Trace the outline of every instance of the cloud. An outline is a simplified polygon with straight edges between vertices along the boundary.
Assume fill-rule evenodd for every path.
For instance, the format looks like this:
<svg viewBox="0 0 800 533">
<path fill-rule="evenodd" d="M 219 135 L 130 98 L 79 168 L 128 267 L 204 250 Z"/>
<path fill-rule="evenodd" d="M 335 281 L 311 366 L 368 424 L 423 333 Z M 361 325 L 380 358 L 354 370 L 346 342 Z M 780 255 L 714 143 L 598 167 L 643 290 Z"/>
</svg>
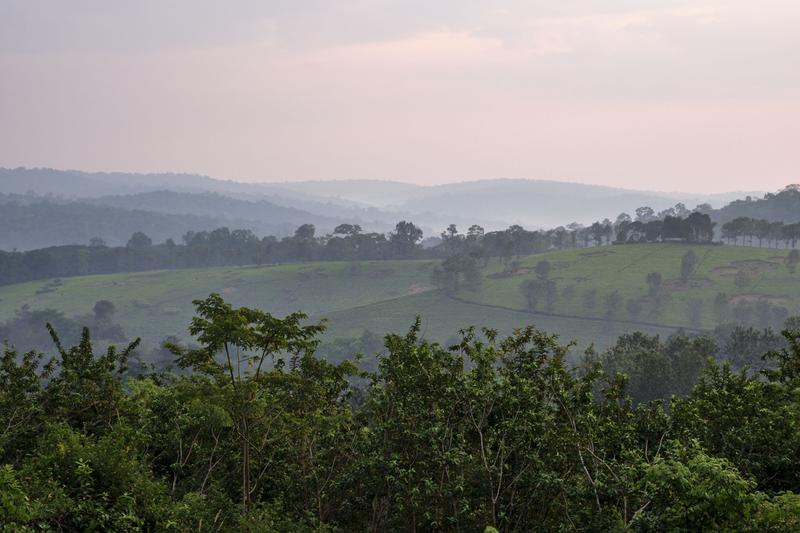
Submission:
<svg viewBox="0 0 800 533">
<path fill-rule="evenodd" d="M 204 21 L 176 17 L 194 4 L 183 0 L 177 12 L 146 0 L 147 10 L 130 3 L 95 18 L 91 9 L 71 16 L 66 6 L 37 18 L 31 15 L 15 34 L 35 28 L 21 45 L 4 47 L 2 19 L 0 31 L 0 165 L 39 165 L 93 169 L 196 171 L 229 178 L 282 179 L 347 177 L 400 178 L 422 182 L 500 176 L 563 178 L 631 185 L 642 176 L 697 189 L 700 176 L 713 176 L 743 188 L 751 175 L 783 181 L 800 163 L 793 141 L 800 133 L 800 74 L 793 51 L 800 45 L 800 8 L 766 0 L 768 7 L 732 0 L 721 7 L 656 0 L 614 0 L 590 5 L 582 0 L 426 3 L 421 0 L 329 3 L 271 2 L 251 2 L 251 10 L 223 14 L 207 0 L 194 15 Z M 26 47 L 60 22 L 64 26 L 34 51 Z M 178 35 L 169 31 L 180 22 Z"/>
<path fill-rule="evenodd" d="M 712 24 L 718 20 L 719 9 L 713 6 L 625 11 L 616 13 L 581 16 L 535 18 L 527 22 L 533 42 L 532 48 L 542 55 L 549 52 L 565 54 L 584 51 L 602 51 L 608 53 L 655 53 L 672 51 L 674 38 L 663 30 L 663 26 L 676 21 L 693 24 Z"/>
<path fill-rule="evenodd" d="M 519 52 L 505 47 L 501 39 L 478 36 L 468 31 L 457 31 L 441 30 L 417 34 L 401 39 L 367 42 L 326 48 L 312 52 L 307 58 L 318 63 L 340 67 L 379 69 L 425 70 L 437 68 L 450 70 L 460 68 L 473 68 L 499 63 L 507 63 L 519 59 Z"/>
</svg>

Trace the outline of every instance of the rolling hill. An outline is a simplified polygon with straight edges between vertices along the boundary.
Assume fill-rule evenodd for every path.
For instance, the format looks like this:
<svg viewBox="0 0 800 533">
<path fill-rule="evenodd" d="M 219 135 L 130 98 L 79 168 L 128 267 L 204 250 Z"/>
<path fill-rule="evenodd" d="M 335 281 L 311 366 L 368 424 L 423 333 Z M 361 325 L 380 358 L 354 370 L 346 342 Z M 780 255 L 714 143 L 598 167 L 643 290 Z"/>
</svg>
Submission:
<svg viewBox="0 0 800 533">
<path fill-rule="evenodd" d="M 794 313 L 800 312 L 800 275 L 791 275 L 782 262 L 787 251 L 727 246 L 693 246 L 677 244 L 651 244 L 566 250 L 522 258 L 512 273 L 495 260 L 488 265 L 482 286 L 476 290 L 464 289 L 453 295 L 434 288 L 430 282 L 434 261 L 379 261 L 356 263 L 334 262 L 256 267 L 241 267 L 91 276 L 19 284 L 0 288 L 0 321 L 10 318 L 23 304 L 32 309 L 56 308 L 68 315 L 85 315 L 99 299 L 111 300 L 117 307 L 116 319 L 130 335 L 142 336 L 152 346 L 170 334 L 186 338 L 186 329 L 193 312 L 191 301 L 218 291 L 235 305 L 257 306 L 279 316 L 301 309 L 316 319 L 327 318 L 329 327 L 324 340 L 357 337 L 367 330 L 380 334 L 403 331 L 421 314 L 426 337 L 443 342 L 453 339 L 459 329 L 470 325 L 489 326 L 506 333 L 528 324 L 560 334 L 564 340 L 576 340 L 580 350 L 592 343 L 601 348 L 611 344 L 621 333 L 637 330 L 666 335 L 680 328 L 696 331 L 712 329 L 718 321 L 713 303 L 719 293 L 724 293 L 731 307 L 738 303 L 768 302 Z M 551 309 L 529 309 L 520 289 L 522 283 L 535 277 L 534 266 L 545 259 L 553 266 L 550 279 L 556 283 L 559 295 Z M 658 271 L 663 277 L 661 312 L 654 313 L 644 276 Z M 691 248 L 700 260 L 687 284 L 679 281 L 680 258 Z M 616 290 L 622 304 L 610 314 L 603 302 Z M 640 311 L 633 315 L 624 304 L 632 300 L 640 301 Z M 747 272 L 748 286 L 736 285 L 736 272 Z M 586 293 L 595 292 L 595 306 L 587 305 Z M 687 310 L 690 301 L 699 308 L 693 315 Z"/>
<path fill-rule="evenodd" d="M 121 197 L 167 190 L 175 192 L 197 194 L 210 193 L 252 202 L 266 201 L 277 206 L 304 211 L 315 217 L 364 221 L 362 225 L 378 228 L 402 219 L 411 220 L 436 234 L 452 222 L 462 226 L 480 224 L 488 230 L 502 229 L 512 224 L 520 224 L 531 228 L 552 227 L 576 221 L 585 224 L 624 212 L 632 213 L 639 206 L 649 206 L 657 211 L 681 202 L 691 208 L 700 203 L 710 203 L 716 208 L 738 198 L 762 195 L 756 192 L 732 192 L 710 195 L 632 190 L 572 182 L 529 179 L 490 179 L 425 186 L 381 180 L 350 180 L 250 183 L 216 179 L 206 176 L 175 173 L 140 174 L 136 173 L 63 171 L 54 169 L 0 168 L 0 193 L 50 195 L 73 200 L 90 198 L 97 202 L 122 203 L 135 203 L 138 199 Z"/>
<path fill-rule="evenodd" d="M 146 210 L 158 213 L 175 214 L 184 214 L 228 220 L 237 228 L 242 227 L 254 230 L 253 225 L 263 228 L 273 228 L 283 230 L 274 234 L 281 236 L 289 233 L 297 227 L 306 223 L 314 224 L 322 231 L 329 231 L 344 220 L 321 216 L 299 209 L 276 204 L 262 199 L 248 201 L 230 197 L 217 193 L 190 193 L 167 190 L 161 190 L 128 195 L 105 196 L 85 201 L 92 204 L 130 210 Z M 349 222 L 360 222 L 358 219 Z"/>
<path fill-rule="evenodd" d="M 595 320 L 610 320 L 620 323 L 627 321 L 633 325 L 655 323 L 664 326 L 711 330 L 717 323 L 713 304 L 719 294 L 726 295 L 730 308 L 739 303 L 765 302 L 785 308 L 791 313 L 800 313 L 800 274 L 792 275 L 785 265 L 787 250 L 717 245 L 664 244 L 640 244 L 566 250 L 523 258 L 515 273 L 490 279 L 479 291 L 462 291 L 458 296 L 471 303 L 521 310 L 528 308 L 519 286 L 524 280 L 533 279 L 535 264 L 544 259 L 552 264 L 550 279 L 556 283 L 559 293 L 549 315 L 566 317 L 577 316 Z M 660 312 L 653 313 L 653 304 L 645 278 L 652 271 L 662 275 L 661 298 L 664 305 Z M 680 280 L 681 259 L 691 249 L 699 260 L 687 283 Z M 605 298 L 616 290 L 624 304 L 610 316 L 604 302 Z M 634 315 L 626 310 L 624 303 L 632 300 L 639 301 L 642 309 Z M 596 305 L 588 306 L 584 296 L 589 291 L 596 291 Z M 699 306 L 699 312 L 692 318 L 687 311 L 690 302 Z M 740 271 L 742 275 L 737 285 L 737 275 Z"/>
<path fill-rule="evenodd" d="M 212 230 L 224 226 L 235 229 L 251 229 L 257 236 L 272 235 L 279 237 L 291 235 L 298 226 L 307 222 L 317 225 L 321 233 L 332 230 L 341 221 L 318 216 L 296 209 L 283 207 L 263 201 L 251 202 L 207 194 L 166 192 L 109 197 L 106 202 L 93 200 L 70 202 L 30 196 L 0 195 L 0 226 L 6 230 L 0 233 L 0 250 L 26 250 L 72 244 L 86 244 L 94 237 L 99 237 L 112 246 L 124 246 L 134 232 L 142 231 L 158 244 L 169 238 L 179 242 L 182 236 L 189 231 Z"/>
</svg>

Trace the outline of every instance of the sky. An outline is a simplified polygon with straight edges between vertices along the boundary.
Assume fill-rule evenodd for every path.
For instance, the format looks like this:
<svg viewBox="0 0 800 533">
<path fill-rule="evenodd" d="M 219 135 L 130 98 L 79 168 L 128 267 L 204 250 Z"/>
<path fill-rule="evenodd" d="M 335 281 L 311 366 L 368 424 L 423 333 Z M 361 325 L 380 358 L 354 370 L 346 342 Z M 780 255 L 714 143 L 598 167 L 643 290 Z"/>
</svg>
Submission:
<svg viewBox="0 0 800 533">
<path fill-rule="evenodd" d="M 800 180 L 800 6 L 796 0 L 667 1 L 653 0 L 470 1 L 466 0 L 130 0 L 0 0 L 0 167 L 39 166 L 97 171 L 190 172 L 243 181 L 286 181 L 332 179 L 388 179 L 426 184 L 499 177 L 566 180 L 640 189 L 698 192 L 773 190 Z"/>
</svg>

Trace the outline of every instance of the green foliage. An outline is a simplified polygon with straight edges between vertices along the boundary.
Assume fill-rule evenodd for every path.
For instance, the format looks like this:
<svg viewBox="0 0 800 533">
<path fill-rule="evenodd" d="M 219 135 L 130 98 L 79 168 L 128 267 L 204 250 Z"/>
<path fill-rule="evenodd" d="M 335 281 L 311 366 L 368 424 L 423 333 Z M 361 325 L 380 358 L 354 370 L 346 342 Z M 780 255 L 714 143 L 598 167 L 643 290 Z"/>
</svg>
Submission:
<svg viewBox="0 0 800 533">
<path fill-rule="evenodd" d="M 547 280 L 549 277 L 552 270 L 552 266 L 549 261 L 543 260 L 537 263 L 535 267 L 535 272 L 537 276 L 540 280 Z"/>
<path fill-rule="evenodd" d="M 215 294 L 195 302 L 197 314 L 189 326 L 198 346 L 171 346 L 182 372 L 129 377 L 124 370 L 133 345 L 95 355 L 88 331 L 76 346 L 64 348 L 53 331 L 58 363 L 46 363 L 43 355 L 5 350 L 0 369 L 0 528 L 12 531 L 529 531 L 532 524 L 543 531 L 790 531 L 799 525 L 800 453 L 800 332 L 787 327 L 783 346 L 768 354 L 775 366 L 760 376 L 706 360 L 717 349 L 709 338 L 677 335 L 664 340 L 639 333 L 623 337 L 607 352 L 588 351 L 577 368 L 566 363 L 570 345 L 530 326 L 503 338 L 495 330 L 470 328 L 449 348 L 425 339 L 420 318 L 405 335 L 389 334 L 374 372 L 367 375 L 347 360 L 335 365 L 314 356 L 322 324 L 305 325 L 302 312 L 279 318 L 250 307 L 236 307 Z"/>
<path fill-rule="evenodd" d="M 756 484 L 744 478 L 730 462 L 707 455 L 701 451 L 686 450 L 680 444 L 646 467 L 641 483 L 649 505 L 641 510 L 631 523 L 632 529 L 638 531 L 723 531 L 738 530 L 751 519 L 755 506 L 759 499 L 754 491 Z"/>
<path fill-rule="evenodd" d="M 552 311 L 558 298 L 558 290 L 555 281 L 544 279 L 534 279 L 523 282 L 521 286 L 521 292 L 527 303 L 528 309 L 535 310 L 538 308 L 540 302 L 544 302 L 546 310 Z"/>
<path fill-rule="evenodd" d="M 450 294 L 456 293 L 460 288 L 464 287 L 474 290 L 478 289 L 482 282 L 482 273 L 478 262 L 476 258 L 468 255 L 457 254 L 447 257 L 441 264 L 436 266 L 432 272 L 432 282 L 436 286 L 443 289 Z"/>
<path fill-rule="evenodd" d="M 669 398 L 672 394 L 683 395 L 688 393 L 704 369 L 707 359 L 717 352 L 717 348 L 713 341 L 704 337 L 692 338 L 679 334 L 669 337 L 663 344 L 657 336 L 650 336 L 638 332 L 621 336 L 615 345 L 601 355 L 600 360 L 609 375 L 620 373 L 627 375 L 627 389 L 634 402 L 645 402 L 653 400 Z"/>
<path fill-rule="evenodd" d="M 36 514 L 30 499 L 24 490 L 12 466 L 10 465 L 4 465 L 0 467 L 0 525 L 3 525 L 3 531 L 10 531 L 9 526 L 12 524 L 17 525 L 24 530 L 23 525 L 31 522 Z"/>
</svg>

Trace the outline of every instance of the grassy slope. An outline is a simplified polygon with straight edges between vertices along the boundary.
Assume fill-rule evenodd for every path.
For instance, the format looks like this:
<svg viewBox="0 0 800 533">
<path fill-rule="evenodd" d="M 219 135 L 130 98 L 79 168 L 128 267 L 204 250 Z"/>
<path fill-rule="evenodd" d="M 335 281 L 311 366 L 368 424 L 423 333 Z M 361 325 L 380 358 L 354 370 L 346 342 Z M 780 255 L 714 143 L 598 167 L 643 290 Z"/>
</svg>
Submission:
<svg viewBox="0 0 800 533">
<path fill-rule="evenodd" d="M 357 266 L 336 262 L 260 267 L 236 267 L 91 276 L 61 279 L 62 284 L 52 292 L 37 294 L 37 290 L 49 285 L 48 280 L 0 287 L 0 320 L 6 320 L 24 303 L 34 309 L 55 308 L 70 316 L 89 313 L 97 300 L 104 299 L 112 301 L 118 310 L 116 318 L 130 335 L 138 335 L 151 342 L 159 342 L 167 335 L 183 335 L 193 314 L 192 300 L 205 297 L 212 292 L 219 292 L 235 305 L 255 306 L 281 316 L 299 309 L 315 316 L 323 316 L 334 311 L 391 299 L 429 289 L 430 270 L 434 263 L 427 261 L 362 262 Z"/>
<path fill-rule="evenodd" d="M 558 333 L 562 341 L 577 341 L 577 349 L 582 350 L 593 343 L 600 349 L 613 343 L 620 335 L 633 329 L 655 334 L 668 335 L 675 329 L 645 326 L 632 327 L 628 324 L 620 324 L 598 320 L 554 317 L 539 313 L 498 308 L 467 302 L 449 297 L 438 291 L 432 291 L 387 302 L 382 302 L 357 308 L 327 314 L 329 329 L 326 334 L 328 338 L 349 337 L 359 336 L 365 329 L 380 333 L 391 332 L 404 333 L 413 322 L 418 313 L 422 320 L 422 332 L 429 339 L 445 342 L 452 340 L 459 330 L 470 325 L 491 327 L 503 334 L 509 334 L 516 328 L 532 325 L 549 332 Z"/>
<path fill-rule="evenodd" d="M 9 318 L 23 303 L 35 308 L 56 308 L 70 315 L 89 313 L 95 301 L 108 298 L 118 306 L 117 319 L 129 333 L 155 343 L 170 334 L 183 335 L 192 314 L 191 300 L 219 291 L 235 305 L 258 306 L 279 316 L 295 310 L 304 310 L 316 318 L 328 317 L 330 328 L 326 338 L 358 336 L 367 328 L 377 333 L 402 332 L 412 323 L 416 314 L 422 314 L 424 330 L 429 338 L 444 341 L 454 336 L 460 328 L 470 325 L 488 325 L 505 333 L 529 323 L 561 335 L 564 340 L 577 339 L 582 347 L 593 341 L 602 347 L 612 342 L 621 333 L 635 329 L 665 334 L 677 327 L 713 328 L 712 302 L 717 293 L 769 296 L 796 313 L 800 302 L 800 273 L 792 278 L 780 260 L 786 251 L 726 246 L 692 246 L 701 261 L 687 288 L 677 282 L 681 258 L 689 247 L 677 244 L 649 244 L 570 250 L 523 258 L 521 271 L 510 277 L 495 277 L 500 267 L 498 262 L 491 263 L 480 291 L 465 290 L 452 297 L 430 290 L 430 273 L 434 261 L 365 262 L 356 267 L 347 263 L 331 263 L 155 272 L 67 278 L 53 292 L 36 293 L 49 282 L 34 282 L 0 288 L 0 321 Z M 609 321 L 604 320 L 603 296 L 617 289 L 625 299 L 643 297 L 648 293 L 644 278 L 651 271 L 662 272 L 670 297 L 661 316 L 652 316 L 647 301 L 637 321 L 659 323 L 666 328 L 629 323 L 633 318 L 623 309 Z M 551 276 L 561 290 L 572 284 L 575 295 L 570 299 L 560 298 L 551 314 L 527 312 L 520 290 L 521 283 L 535 275 L 530 270 L 545 257 L 554 265 Z M 734 285 L 732 264 L 738 261 L 750 261 L 743 267 L 752 269 L 752 285 L 743 289 Z M 703 300 L 703 317 L 699 325 L 686 322 L 686 301 L 699 298 Z M 582 295 L 588 289 L 598 290 L 598 308 L 585 309 Z"/>
<path fill-rule="evenodd" d="M 561 296 L 554 307 L 553 313 L 601 318 L 605 315 L 604 296 L 616 289 L 624 299 L 642 298 L 644 309 L 639 317 L 632 317 L 623 309 L 613 317 L 618 320 L 634 320 L 678 327 L 714 328 L 713 300 L 718 293 L 747 298 L 768 298 L 797 314 L 800 301 L 800 274 L 792 276 L 782 262 L 788 252 L 781 250 L 725 246 L 690 246 L 679 244 L 646 244 L 568 250 L 550 253 L 546 257 L 554 267 L 550 278 L 555 281 L 560 293 L 568 286 L 573 286 L 576 294 L 568 300 Z M 464 291 L 459 296 L 474 302 L 522 309 L 526 307 L 520 288 L 522 281 L 536 277 L 531 271 L 544 256 L 523 257 L 520 274 L 508 278 L 490 279 L 478 292 Z M 658 272 L 662 274 L 668 299 L 661 316 L 651 315 L 652 307 L 645 299 L 648 291 L 645 278 L 649 272 Z M 694 250 L 700 261 L 687 285 L 679 282 L 681 259 L 688 249 Z M 693 299 L 702 299 L 702 318 L 700 324 L 690 324 L 687 319 L 687 302 Z M 747 269 L 753 282 L 742 289 L 734 284 L 734 276 L 738 268 Z M 598 303 L 596 309 L 586 309 L 582 296 L 587 289 L 598 289 Z"/>
</svg>

